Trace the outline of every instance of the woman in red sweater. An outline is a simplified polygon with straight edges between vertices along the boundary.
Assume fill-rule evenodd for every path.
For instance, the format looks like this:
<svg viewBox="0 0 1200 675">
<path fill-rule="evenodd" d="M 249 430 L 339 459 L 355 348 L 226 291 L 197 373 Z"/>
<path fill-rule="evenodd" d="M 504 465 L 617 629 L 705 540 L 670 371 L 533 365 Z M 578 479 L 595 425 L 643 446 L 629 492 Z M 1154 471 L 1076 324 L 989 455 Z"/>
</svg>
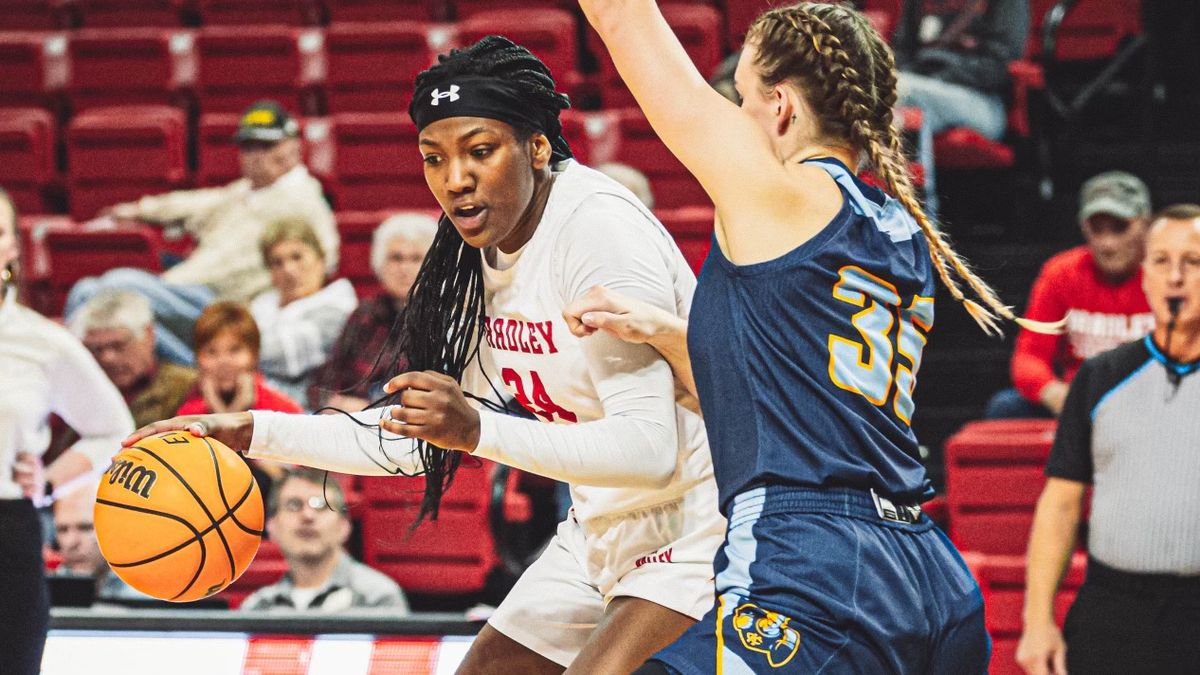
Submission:
<svg viewBox="0 0 1200 675">
<path fill-rule="evenodd" d="M 217 302 L 208 306 L 197 320 L 193 332 L 198 376 L 197 381 L 176 414 L 189 415 L 229 412 L 243 412 L 251 409 L 295 413 L 304 412 L 299 404 L 284 394 L 267 385 L 258 369 L 260 334 L 254 318 L 246 308 L 236 302 Z M 265 494 L 272 480 L 282 475 L 286 465 L 265 461 L 247 460 Z"/>
</svg>

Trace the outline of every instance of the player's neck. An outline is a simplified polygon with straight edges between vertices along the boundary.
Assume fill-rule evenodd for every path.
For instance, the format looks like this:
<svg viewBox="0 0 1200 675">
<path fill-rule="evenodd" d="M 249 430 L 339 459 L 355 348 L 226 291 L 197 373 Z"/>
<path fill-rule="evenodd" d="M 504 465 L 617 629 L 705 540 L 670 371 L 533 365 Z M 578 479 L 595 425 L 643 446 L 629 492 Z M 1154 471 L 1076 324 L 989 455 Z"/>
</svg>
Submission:
<svg viewBox="0 0 1200 675">
<path fill-rule="evenodd" d="M 787 163 L 797 163 L 816 158 L 830 158 L 838 160 L 854 173 L 857 167 L 857 160 L 854 152 L 845 147 L 816 143 L 810 143 L 796 149 L 787 155 L 785 161 Z"/>
<path fill-rule="evenodd" d="M 294 587 L 299 588 L 316 588 L 322 586 L 329 579 L 340 560 L 343 553 L 339 550 L 335 549 L 333 553 L 325 558 L 318 561 L 303 560 L 291 565 L 289 571 Z"/>
<path fill-rule="evenodd" d="M 1170 336 L 1169 353 L 1165 351 L 1167 347 L 1167 332 L 1166 327 L 1160 325 L 1154 329 L 1153 339 L 1157 347 L 1175 362 L 1184 363 L 1190 363 L 1200 360 L 1200 331 L 1194 327 L 1179 325 L 1175 327 Z"/>
</svg>

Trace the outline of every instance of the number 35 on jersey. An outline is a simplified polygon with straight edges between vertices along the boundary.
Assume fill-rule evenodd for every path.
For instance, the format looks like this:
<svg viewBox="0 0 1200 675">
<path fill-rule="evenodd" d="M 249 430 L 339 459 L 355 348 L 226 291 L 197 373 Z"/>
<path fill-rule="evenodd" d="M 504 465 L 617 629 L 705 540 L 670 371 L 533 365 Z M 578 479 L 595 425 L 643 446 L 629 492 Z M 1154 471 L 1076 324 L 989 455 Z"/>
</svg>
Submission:
<svg viewBox="0 0 1200 675">
<path fill-rule="evenodd" d="M 828 373 L 833 384 L 842 389 L 862 396 L 876 406 L 890 406 L 898 419 L 909 425 L 914 409 L 912 395 L 923 349 L 934 318 L 934 298 L 915 295 L 905 304 L 894 285 L 857 266 L 847 266 L 840 269 L 832 294 L 836 300 L 858 309 L 850 319 L 858 335 L 829 334 L 828 339 L 829 358 Z"/>
</svg>

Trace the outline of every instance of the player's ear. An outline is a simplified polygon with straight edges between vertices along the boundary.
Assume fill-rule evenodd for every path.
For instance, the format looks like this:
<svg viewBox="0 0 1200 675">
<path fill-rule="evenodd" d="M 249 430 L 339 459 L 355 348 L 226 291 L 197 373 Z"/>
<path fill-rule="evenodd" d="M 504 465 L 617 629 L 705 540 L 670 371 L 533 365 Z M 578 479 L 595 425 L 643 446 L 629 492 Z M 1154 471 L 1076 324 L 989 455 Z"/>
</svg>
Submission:
<svg viewBox="0 0 1200 675">
<path fill-rule="evenodd" d="M 552 151 L 550 141 L 546 135 L 539 133 L 533 133 L 530 138 L 530 151 L 532 168 L 539 171 L 547 166 L 550 162 Z"/>
</svg>

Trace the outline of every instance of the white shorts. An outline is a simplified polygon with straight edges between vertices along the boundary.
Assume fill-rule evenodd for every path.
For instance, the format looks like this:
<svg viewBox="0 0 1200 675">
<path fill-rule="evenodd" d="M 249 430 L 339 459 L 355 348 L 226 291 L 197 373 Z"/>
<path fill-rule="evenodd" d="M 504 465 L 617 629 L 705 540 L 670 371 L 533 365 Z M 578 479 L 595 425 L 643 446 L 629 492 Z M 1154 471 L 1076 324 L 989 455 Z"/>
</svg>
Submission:
<svg viewBox="0 0 1200 675">
<path fill-rule="evenodd" d="M 644 599 L 699 620 L 715 605 L 713 559 L 724 538 L 726 521 L 718 512 L 715 483 L 698 485 L 681 498 L 635 512 L 578 523 L 572 515 L 558 526 L 557 533 L 541 556 L 525 572 L 488 621 L 497 631 L 559 664 L 568 667 L 590 637 L 611 599 L 624 596 Z"/>
</svg>

